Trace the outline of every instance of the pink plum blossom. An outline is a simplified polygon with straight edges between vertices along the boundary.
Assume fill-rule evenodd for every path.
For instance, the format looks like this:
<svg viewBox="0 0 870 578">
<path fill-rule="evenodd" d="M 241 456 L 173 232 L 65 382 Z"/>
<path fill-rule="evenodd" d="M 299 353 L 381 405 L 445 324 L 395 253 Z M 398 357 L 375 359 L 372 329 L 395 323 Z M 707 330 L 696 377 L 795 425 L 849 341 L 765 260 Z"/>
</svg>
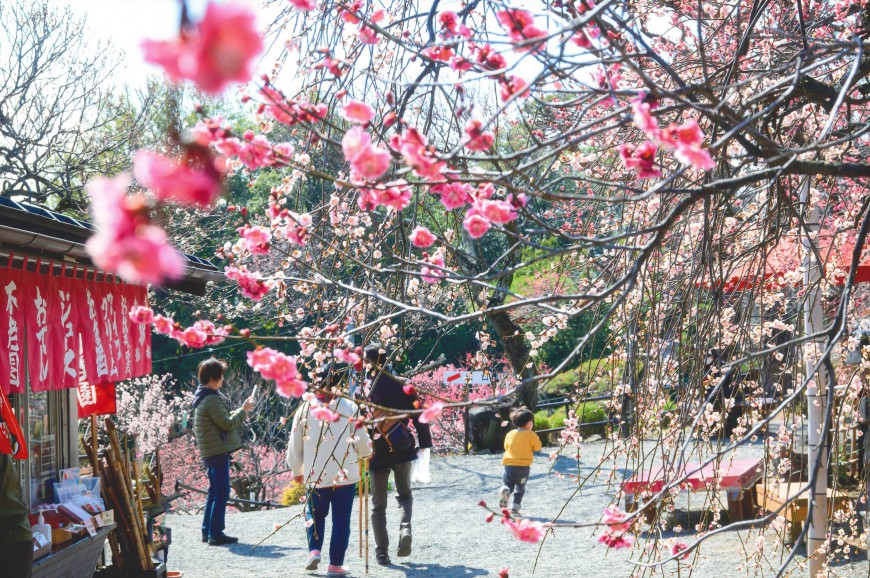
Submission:
<svg viewBox="0 0 870 578">
<path fill-rule="evenodd" d="M 440 402 L 434 402 L 426 407 L 420 416 L 419 421 L 422 423 L 429 423 L 440 418 L 444 410 L 444 403 Z"/>
<path fill-rule="evenodd" d="M 672 556 L 677 556 L 679 560 L 684 560 L 688 558 L 690 554 L 687 544 L 681 541 L 676 541 L 671 545 L 670 549 Z"/>
<path fill-rule="evenodd" d="M 683 164 L 689 165 L 698 170 L 709 170 L 715 167 L 715 163 L 708 152 L 704 149 L 699 147 L 678 147 L 675 153 L 675 157 Z"/>
<path fill-rule="evenodd" d="M 468 150 L 475 151 L 486 151 L 492 146 L 494 139 L 494 134 L 490 132 L 481 132 L 482 122 L 481 120 L 474 119 L 468 121 L 465 127 L 465 131 L 470 140 L 465 146 Z"/>
<path fill-rule="evenodd" d="M 303 11 L 309 11 L 314 10 L 318 7 L 314 0 L 289 0 L 291 5 L 298 10 Z"/>
<path fill-rule="evenodd" d="M 247 352 L 248 364 L 265 379 L 275 381 L 277 393 L 285 397 L 299 397 L 307 390 L 307 385 L 302 379 L 297 367 L 296 358 L 288 356 L 270 348 L 258 348 L 257 350 Z"/>
<path fill-rule="evenodd" d="M 184 162 L 190 155 L 178 162 L 153 152 L 140 149 L 134 157 L 134 175 L 139 183 L 152 191 L 159 200 L 206 207 L 212 205 L 222 191 L 222 174 L 211 159 L 204 155 L 198 155 L 204 158 L 198 164 Z"/>
<path fill-rule="evenodd" d="M 183 345 L 193 348 L 200 348 L 206 345 L 207 337 L 206 333 L 199 328 L 194 326 L 192 326 L 174 333 L 171 335 Z"/>
<path fill-rule="evenodd" d="M 512 76 L 501 81 L 500 99 L 505 102 L 515 95 L 524 98 L 529 96 L 530 92 L 527 81 L 517 76 Z"/>
<path fill-rule="evenodd" d="M 544 537 L 545 532 L 541 522 L 523 519 L 518 522 L 507 517 L 505 517 L 502 521 L 510 530 L 517 539 L 524 542 L 537 543 Z"/>
<path fill-rule="evenodd" d="M 443 254 L 437 253 L 427 258 L 428 263 L 435 267 L 423 266 L 421 269 L 422 280 L 427 283 L 437 283 L 446 274 L 440 269 L 443 269 L 445 265 Z"/>
<path fill-rule="evenodd" d="M 474 210 L 469 210 L 463 222 L 463 226 L 472 238 L 475 239 L 482 237 L 490 229 L 490 221 L 482 214 Z"/>
<path fill-rule="evenodd" d="M 669 127 L 662 132 L 660 143 L 667 148 L 676 148 L 675 156 L 681 163 L 689 165 L 698 170 L 709 170 L 715 167 L 715 164 L 707 151 L 702 147 L 704 135 L 695 119 L 690 119 L 681 125 Z"/>
<path fill-rule="evenodd" d="M 349 102 L 342 108 L 341 115 L 344 119 L 352 123 L 365 124 L 371 121 L 374 117 L 374 111 L 370 105 L 360 101 L 353 100 Z"/>
<path fill-rule="evenodd" d="M 315 104 L 302 100 L 287 100 L 282 93 L 270 86 L 263 86 L 260 91 L 266 101 L 263 107 L 265 112 L 269 114 L 279 122 L 291 126 L 302 122 L 313 123 L 325 119 L 328 113 L 328 107 L 323 103 Z"/>
<path fill-rule="evenodd" d="M 99 177 L 91 180 L 86 188 L 92 200 L 92 208 L 95 224 L 100 230 L 86 242 L 86 249 L 94 264 L 105 271 L 112 272 L 131 282 L 160 284 L 169 279 L 178 279 L 184 274 L 185 260 L 178 251 L 169 244 L 165 231 L 159 227 L 149 224 L 147 209 L 141 197 L 127 195 L 126 190 L 129 183 L 129 175 L 123 174 L 111 179 Z"/>
<path fill-rule="evenodd" d="M 413 169 L 415 175 L 422 178 L 437 179 L 442 177 L 442 172 L 446 166 L 446 163 L 437 159 L 434 149 L 428 145 L 427 139 L 412 127 L 408 127 L 402 135 L 395 135 L 391 138 L 390 147 L 401 154 L 406 164 Z"/>
<path fill-rule="evenodd" d="M 421 226 L 417 226 L 411 233 L 410 238 L 413 245 L 420 248 L 427 248 L 433 245 L 437 238 L 425 227 Z"/>
<path fill-rule="evenodd" d="M 354 126 L 346 132 L 342 140 L 342 147 L 345 158 L 351 165 L 352 170 L 361 177 L 370 180 L 374 180 L 380 177 L 388 170 L 391 159 L 389 152 L 372 145 L 370 135 L 359 126 Z"/>
<path fill-rule="evenodd" d="M 654 163 L 657 150 L 657 146 L 650 141 L 646 141 L 635 148 L 627 144 L 620 145 L 619 150 L 619 154 L 627 169 L 637 174 L 639 179 L 655 178 L 662 175 L 655 167 Z"/>
<path fill-rule="evenodd" d="M 174 325 L 174 321 L 171 317 L 167 317 L 160 315 L 155 315 L 153 321 L 154 330 L 161 334 L 168 335 L 173 331 Z"/>
<path fill-rule="evenodd" d="M 517 214 L 515 209 L 509 202 L 500 200 L 491 200 L 487 199 L 480 202 L 479 209 L 486 219 L 494 223 L 504 224 L 516 219 Z"/>
<path fill-rule="evenodd" d="M 379 42 L 379 38 L 376 33 L 374 29 L 366 25 L 362 25 L 358 31 L 358 38 L 362 44 L 371 45 L 375 45 Z"/>
<path fill-rule="evenodd" d="M 142 324 L 151 324 L 155 318 L 153 310 L 149 307 L 141 306 L 133 306 L 128 313 L 128 316 L 131 321 Z"/>
<path fill-rule="evenodd" d="M 437 45 L 435 46 L 427 47 L 422 51 L 425 56 L 436 62 L 449 62 L 453 55 L 453 51 L 452 47 L 448 46 Z"/>
<path fill-rule="evenodd" d="M 499 22 L 507 31 L 509 36 L 514 43 L 520 43 L 530 39 L 533 39 L 545 36 L 546 32 L 535 26 L 533 16 L 527 11 L 516 9 L 509 9 L 495 13 Z M 524 51 L 535 49 L 541 44 L 530 44 L 530 45 L 516 48 L 519 50 Z"/>
<path fill-rule="evenodd" d="M 281 229 L 283 237 L 294 243 L 300 245 L 305 245 L 309 235 L 309 231 L 313 223 L 312 216 L 308 213 L 302 214 L 298 214 L 294 212 L 288 212 L 286 218 L 286 225 Z"/>
<path fill-rule="evenodd" d="M 246 225 L 237 229 L 237 230 L 244 242 L 247 249 L 253 254 L 267 254 L 269 250 L 269 245 L 272 236 L 269 230 L 261 226 L 256 226 Z"/>
<path fill-rule="evenodd" d="M 634 538 L 623 534 L 618 534 L 614 532 L 606 531 L 600 536 L 598 542 L 606 545 L 610 548 L 615 549 L 627 548 L 632 546 L 634 542 Z"/>
<path fill-rule="evenodd" d="M 194 328 L 205 334 L 205 345 L 213 345 L 223 342 L 229 334 L 231 326 L 220 327 L 216 327 L 213 322 L 206 320 L 198 320 L 193 325 Z"/>
<path fill-rule="evenodd" d="M 235 154 L 244 165 L 250 170 L 272 166 L 274 162 L 272 146 L 268 139 L 262 135 L 254 135 L 253 131 L 245 131 L 244 138 Z"/>
<path fill-rule="evenodd" d="M 430 189 L 431 192 L 439 195 L 441 202 L 448 211 L 463 206 L 469 202 L 470 198 L 467 190 L 467 186 L 462 183 L 455 182 L 446 184 L 433 185 Z"/>
<path fill-rule="evenodd" d="M 642 94 L 632 101 L 633 118 L 635 125 L 639 128 L 651 139 L 658 140 L 660 136 L 660 131 L 658 121 L 651 114 L 651 110 L 654 106 L 645 100 L 645 95 Z"/>
<path fill-rule="evenodd" d="M 336 360 L 349 364 L 357 371 L 362 371 L 364 366 L 361 347 L 357 347 L 353 350 L 347 349 L 338 349 L 334 350 L 333 354 Z"/>
<path fill-rule="evenodd" d="M 372 208 L 383 205 L 388 207 L 396 211 L 400 211 L 409 205 L 413 194 L 410 186 L 403 180 L 398 180 L 371 188 L 361 190 L 361 200 L 365 195 L 365 203 L 367 207 Z"/>
<path fill-rule="evenodd" d="M 225 266 L 225 274 L 228 279 L 237 281 L 243 295 L 256 301 L 261 300 L 265 295 L 272 288 L 273 284 L 268 281 L 263 281 L 259 272 L 251 272 L 243 265 L 239 267 L 233 266 Z"/>
<path fill-rule="evenodd" d="M 601 522 L 607 526 L 598 541 L 605 544 L 610 548 L 618 549 L 626 547 L 630 547 L 633 543 L 633 537 L 626 535 L 632 524 L 628 519 L 628 515 L 613 505 L 607 507 L 604 511 Z"/>
<path fill-rule="evenodd" d="M 454 70 L 460 72 L 466 72 L 474 67 L 474 63 L 468 60 L 464 56 L 457 55 L 452 57 L 449 63 L 450 67 Z"/>
<path fill-rule="evenodd" d="M 627 531 L 632 525 L 630 521 L 627 521 L 628 515 L 615 506 L 611 505 L 606 508 L 602 516 L 601 523 L 608 525 L 609 530 L 618 531 Z"/>
<path fill-rule="evenodd" d="M 142 43 L 146 61 L 161 66 L 173 81 L 191 80 L 204 92 L 215 94 L 219 93 L 231 82 L 247 82 L 251 77 L 256 58 L 263 49 L 262 37 L 256 28 L 255 16 L 249 8 L 237 3 L 219 4 L 215 2 L 209 2 L 202 20 L 197 26 L 185 28 L 177 39 L 169 41 L 146 40 Z"/>
<path fill-rule="evenodd" d="M 337 422 L 341 416 L 325 405 L 316 405 L 310 408 L 311 415 L 317 420 L 331 422 Z"/>
</svg>

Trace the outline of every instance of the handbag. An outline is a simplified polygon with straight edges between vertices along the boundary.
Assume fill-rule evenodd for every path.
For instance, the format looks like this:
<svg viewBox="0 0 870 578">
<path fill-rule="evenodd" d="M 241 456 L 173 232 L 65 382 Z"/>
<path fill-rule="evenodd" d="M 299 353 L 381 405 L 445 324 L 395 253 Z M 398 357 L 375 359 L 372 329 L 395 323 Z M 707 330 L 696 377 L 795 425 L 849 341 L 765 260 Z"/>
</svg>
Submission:
<svg viewBox="0 0 870 578">
<path fill-rule="evenodd" d="M 403 453 L 413 449 L 416 445 L 416 441 L 413 434 L 408 426 L 403 421 L 396 421 L 391 427 L 387 427 L 388 422 L 383 422 L 379 424 L 378 429 L 389 453 Z"/>
</svg>

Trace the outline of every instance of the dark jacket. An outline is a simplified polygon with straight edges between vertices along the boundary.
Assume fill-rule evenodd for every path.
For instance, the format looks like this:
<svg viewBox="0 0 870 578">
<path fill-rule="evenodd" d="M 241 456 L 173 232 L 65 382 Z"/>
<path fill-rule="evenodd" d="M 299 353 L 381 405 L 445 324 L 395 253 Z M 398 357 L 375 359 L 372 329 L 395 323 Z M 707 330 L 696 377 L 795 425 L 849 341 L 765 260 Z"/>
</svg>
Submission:
<svg viewBox="0 0 870 578">
<path fill-rule="evenodd" d="M 192 407 L 194 414 L 194 430 L 197 446 L 200 456 L 204 459 L 216 456 L 227 455 L 241 448 L 243 444 L 239 432 L 239 428 L 246 418 L 246 411 L 239 409 L 230 413 L 224 397 L 215 390 L 201 386 L 196 391 Z"/>
<path fill-rule="evenodd" d="M 369 399 L 373 404 L 401 411 L 411 411 L 417 409 L 413 403 L 418 400 L 417 395 L 408 395 L 403 391 L 404 384 L 389 373 L 384 371 L 374 378 Z M 377 471 L 385 469 L 390 466 L 411 461 L 417 459 L 417 448 L 411 448 L 407 451 L 402 453 L 387 452 L 384 440 L 376 439 L 373 443 L 374 452 L 370 462 L 370 469 Z M 432 448 L 432 440 L 429 425 L 419 422 L 419 414 L 415 414 L 412 418 L 406 418 L 402 421 L 407 425 L 409 421 L 413 421 L 420 448 Z"/>
<path fill-rule="evenodd" d="M 28 517 L 29 509 L 24 502 L 22 490 L 11 456 L 4 454 L 0 454 L 0 544 L 12 544 L 31 541 L 33 537 Z"/>
</svg>

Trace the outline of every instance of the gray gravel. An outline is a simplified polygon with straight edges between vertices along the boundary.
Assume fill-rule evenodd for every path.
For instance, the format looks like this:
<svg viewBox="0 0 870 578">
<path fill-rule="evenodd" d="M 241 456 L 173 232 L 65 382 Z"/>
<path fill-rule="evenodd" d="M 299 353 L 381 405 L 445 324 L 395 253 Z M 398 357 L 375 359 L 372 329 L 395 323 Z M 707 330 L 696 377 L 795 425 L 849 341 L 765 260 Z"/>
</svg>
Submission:
<svg viewBox="0 0 870 578">
<path fill-rule="evenodd" d="M 486 512 L 477 505 L 481 499 L 496 505 L 502 467 L 499 455 L 433 457 L 431 484 L 415 488 L 414 539 L 413 554 L 408 558 L 393 558 L 393 567 L 379 567 L 374 560 L 374 544 L 371 540 L 369 577 L 413 576 L 439 578 L 496 576 L 501 568 L 509 567 L 511 577 L 629 576 L 638 569 L 631 560 L 640 560 L 642 550 L 609 551 L 597 542 L 590 529 L 562 528 L 547 538 L 543 546 L 519 542 L 499 522 L 485 523 Z M 240 544 L 228 547 L 211 547 L 200 542 L 200 516 L 177 514 L 168 515 L 167 525 L 172 528 L 173 542 L 169 554 L 169 569 L 185 571 L 185 578 L 230 578 L 303 576 L 307 550 L 300 506 L 287 509 L 228 515 L 227 533 L 241 538 Z M 595 522 L 613 497 L 613 489 L 600 480 L 587 482 L 582 494 L 575 494 L 576 482 L 549 474 L 546 453 L 537 455 L 523 505 L 525 513 L 531 520 L 550 521 L 565 507 L 561 520 L 567 522 Z M 756 551 L 757 532 L 729 531 L 710 538 L 693 561 L 692 575 L 704 578 L 724 576 L 774 576 L 783 552 L 774 550 L 775 534 L 766 533 L 765 555 L 759 566 L 746 568 L 739 550 Z M 676 520 L 685 528 L 679 538 L 690 543 L 697 517 L 697 508 L 691 509 L 690 498 L 698 505 L 700 497 L 684 495 L 677 502 Z M 853 578 L 870 576 L 866 548 L 855 553 L 851 560 L 838 562 L 832 575 Z M 351 543 L 346 561 L 357 578 L 365 575 L 364 562 L 358 556 L 358 512 L 355 507 Z M 387 509 L 394 549 L 398 524 L 397 507 L 393 501 Z M 554 470 L 565 474 L 578 473 L 573 461 L 560 457 Z M 584 455 L 600 456 L 605 446 L 600 441 L 584 447 Z M 678 576 L 676 563 L 666 565 L 663 575 Z M 760 447 L 741 449 L 741 455 L 760 455 Z M 808 576 L 794 564 L 789 569 L 796 576 Z M 690 576 L 689 567 L 682 562 L 679 576 Z M 294 518 L 282 530 L 271 536 L 276 526 Z M 325 576 L 326 563 L 312 576 Z M 581 467 L 580 476 L 591 474 L 591 467 Z M 665 540 L 676 536 L 671 530 L 664 534 Z"/>
</svg>

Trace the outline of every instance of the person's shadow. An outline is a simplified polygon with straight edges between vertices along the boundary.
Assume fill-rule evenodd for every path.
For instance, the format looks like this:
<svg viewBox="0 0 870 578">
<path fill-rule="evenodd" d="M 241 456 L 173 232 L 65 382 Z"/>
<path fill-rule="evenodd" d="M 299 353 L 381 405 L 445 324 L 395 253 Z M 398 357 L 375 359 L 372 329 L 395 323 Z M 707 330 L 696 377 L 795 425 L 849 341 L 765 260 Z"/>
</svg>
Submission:
<svg viewBox="0 0 870 578">
<path fill-rule="evenodd" d="M 434 578 L 472 577 L 489 575 L 488 571 L 478 568 L 471 568 L 463 565 L 445 566 L 438 564 L 412 563 L 394 564 L 389 567 L 396 569 L 403 570 L 407 576 L 430 576 Z"/>
<path fill-rule="evenodd" d="M 267 545 L 254 546 L 250 544 L 237 543 L 226 547 L 231 554 L 244 557 L 273 559 L 286 557 L 289 551 L 302 549 L 298 547 Z"/>
</svg>

